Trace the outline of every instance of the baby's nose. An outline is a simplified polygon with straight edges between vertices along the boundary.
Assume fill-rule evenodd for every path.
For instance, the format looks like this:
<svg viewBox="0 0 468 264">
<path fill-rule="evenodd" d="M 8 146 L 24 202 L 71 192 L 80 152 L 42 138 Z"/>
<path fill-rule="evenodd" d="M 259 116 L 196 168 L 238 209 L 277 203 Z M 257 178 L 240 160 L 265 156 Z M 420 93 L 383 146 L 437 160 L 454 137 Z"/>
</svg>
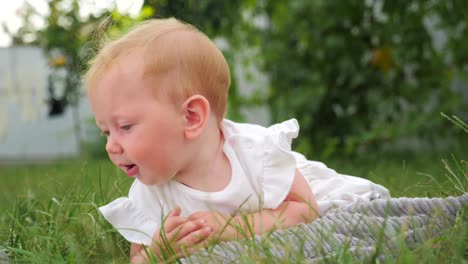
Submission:
<svg viewBox="0 0 468 264">
<path fill-rule="evenodd" d="M 123 149 L 119 143 L 114 137 L 110 136 L 109 136 L 107 140 L 106 147 L 106 151 L 110 154 L 118 154 L 123 152 Z"/>
</svg>

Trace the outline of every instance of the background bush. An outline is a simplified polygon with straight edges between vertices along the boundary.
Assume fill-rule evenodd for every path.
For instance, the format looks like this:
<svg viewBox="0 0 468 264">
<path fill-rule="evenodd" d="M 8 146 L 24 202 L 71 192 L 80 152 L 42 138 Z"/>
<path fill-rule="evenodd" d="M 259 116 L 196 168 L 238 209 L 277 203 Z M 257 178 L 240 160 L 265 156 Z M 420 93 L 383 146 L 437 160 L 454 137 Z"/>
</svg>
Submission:
<svg viewBox="0 0 468 264">
<path fill-rule="evenodd" d="M 64 9 L 63 0 L 49 1 L 50 12 L 45 30 L 35 31 L 28 22 L 15 41 L 21 42 L 21 34 L 36 34 L 35 44 L 43 46 L 48 56 L 57 58 L 58 53 L 67 59 L 55 67 L 65 67 L 68 73 L 66 80 L 66 92 L 60 99 L 55 96 L 53 84 L 50 88 L 50 104 L 59 102 L 60 106 L 75 102 L 80 94 L 77 78 L 95 52 L 106 30 L 112 35 L 124 32 L 137 22 L 153 17 L 159 18 L 173 16 L 196 26 L 212 38 L 222 38 L 227 41 L 229 48 L 223 50 L 235 75 L 234 64 L 255 65 L 270 81 L 251 96 L 241 95 L 234 77 L 229 104 L 229 117 L 241 121 L 241 107 L 257 104 L 268 105 L 273 123 L 296 117 L 302 126 L 297 148 L 306 154 L 327 156 L 334 153 L 350 154 L 381 149 L 399 142 L 432 145 L 443 139 L 452 139 L 458 135 L 447 128 L 447 122 L 439 113 L 455 114 L 466 121 L 468 111 L 468 50 L 464 44 L 468 42 L 468 2 L 461 0 L 418 0 L 398 1 L 369 0 L 363 1 L 253 0 L 229 1 L 203 0 L 195 1 L 175 0 L 167 1 L 145 0 L 139 17 L 131 18 L 113 11 L 86 18 L 79 18 L 80 1 L 75 0 L 69 9 Z M 239 58 L 251 51 L 253 55 L 246 60 Z M 101 23 L 106 18 L 113 23 Z"/>
</svg>

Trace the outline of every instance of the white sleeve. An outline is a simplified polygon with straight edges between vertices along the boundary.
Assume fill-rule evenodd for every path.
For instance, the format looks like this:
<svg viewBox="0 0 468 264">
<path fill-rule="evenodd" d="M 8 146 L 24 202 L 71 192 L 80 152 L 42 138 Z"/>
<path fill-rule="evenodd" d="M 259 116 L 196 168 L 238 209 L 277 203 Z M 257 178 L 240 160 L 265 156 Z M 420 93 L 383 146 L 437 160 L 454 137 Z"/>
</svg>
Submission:
<svg viewBox="0 0 468 264">
<path fill-rule="evenodd" d="M 104 206 L 98 208 L 107 221 L 129 242 L 137 244 L 142 244 L 148 246 L 151 244 L 153 235 L 160 225 L 160 221 L 161 209 L 158 204 L 153 203 L 150 214 L 146 208 L 145 210 L 144 202 L 140 199 L 146 195 L 141 189 L 144 188 L 140 182 L 135 182 L 130 189 L 129 198 L 125 197 L 121 197 Z"/>
<path fill-rule="evenodd" d="M 125 197 L 121 197 L 104 206 L 98 208 L 107 221 L 128 241 L 132 243 L 139 244 L 150 245 L 152 240 L 152 235 L 158 225 L 158 223 L 145 215 L 145 213 L 140 209 L 129 199 Z"/>
<path fill-rule="evenodd" d="M 295 176 L 296 164 L 295 158 L 291 152 L 291 147 L 292 139 L 296 138 L 298 134 L 299 128 L 297 121 L 295 119 L 291 119 L 282 123 L 274 125 L 268 128 L 268 134 L 265 140 L 264 166 L 263 173 L 260 184 L 263 194 L 263 207 L 267 209 L 276 209 L 285 199 L 289 193 Z"/>
</svg>

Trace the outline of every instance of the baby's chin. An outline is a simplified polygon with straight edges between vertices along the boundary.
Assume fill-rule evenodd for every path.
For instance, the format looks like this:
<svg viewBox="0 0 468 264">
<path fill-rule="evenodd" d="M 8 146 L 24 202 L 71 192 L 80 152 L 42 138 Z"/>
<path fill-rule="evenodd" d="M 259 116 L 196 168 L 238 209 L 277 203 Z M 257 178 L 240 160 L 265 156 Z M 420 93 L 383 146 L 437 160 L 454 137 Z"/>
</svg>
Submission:
<svg viewBox="0 0 468 264">
<path fill-rule="evenodd" d="M 158 178 L 150 177 L 146 177 L 140 173 L 139 173 L 135 175 L 135 177 L 136 179 L 145 185 L 150 186 L 161 186 L 166 184 L 171 180 L 156 179 Z"/>
</svg>

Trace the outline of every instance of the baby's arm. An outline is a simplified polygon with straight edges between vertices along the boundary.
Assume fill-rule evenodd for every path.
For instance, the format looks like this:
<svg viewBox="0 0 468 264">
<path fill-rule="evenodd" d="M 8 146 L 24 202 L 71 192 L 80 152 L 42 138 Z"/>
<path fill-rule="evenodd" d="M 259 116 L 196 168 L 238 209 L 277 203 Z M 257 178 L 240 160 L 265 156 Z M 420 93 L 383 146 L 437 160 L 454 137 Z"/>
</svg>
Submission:
<svg viewBox="0 0 468 264">
<path fill-rule="evenodd" d="M 189 220 L 184 217 L 180 216 L 181 209 L 178 207 L 170 212 L 164 223 L 164 236 L 159 229 L 153 234 L 153 241 L 150 247 L 144 247 L 144 246 L 132 243 L 130 250 L 130 263 L 145 263 L 149 260 L 147 252 L 155 256 L 158 260 L 163 260 L 164 255 L 176 258 L 182 257 L 186 254 L 191 254 L 204 245 L 203 241 L 208 237 L 211 232 L 211 228 L 204 225 L 204 220 Z"/>
<path fill-rule="evenodd" d="M 227 216 L 215 211 L 203 212 L 198 212 L 189 216 L 189 220 L 204 220 L 208 226 L 212 227 L 213 231 L 211 237 L 223 240 L 232 240 L 238 238 L 239 234 L 236 228 L 239 228 L 244 231 L 239 235 L 244 235 L 251 236 L 257 234 L 261 234 L 278 229 L 282 229 L 294 226 L 300 223 L 307 223 L 317 218 L 319 214 L 318 207 L 314 196 L 307 182 L 302 174 L 296 169 L 295 177 L 290 191 L 287 197 L 279 207 L 275 209 L 264 209 L 259 212 L 246 215 L 240 215 L 231 219 Z M 227 221 L 231 221 L 230 225 Z"/>
</svg>

